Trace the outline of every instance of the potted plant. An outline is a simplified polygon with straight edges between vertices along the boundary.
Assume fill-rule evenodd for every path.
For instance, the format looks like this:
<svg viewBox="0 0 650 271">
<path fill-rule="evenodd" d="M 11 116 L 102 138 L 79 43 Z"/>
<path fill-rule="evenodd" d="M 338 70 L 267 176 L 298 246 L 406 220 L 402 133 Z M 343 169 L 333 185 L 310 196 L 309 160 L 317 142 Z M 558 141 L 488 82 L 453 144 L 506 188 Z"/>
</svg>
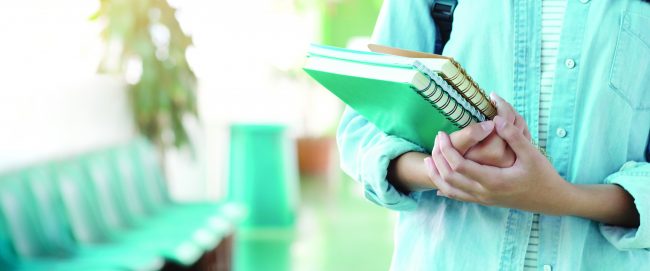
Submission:
<svg viewBox="0 0 650 271">
<path fill-rule="evenodd" d="M 176 10 L 165 0 L 101 0 L 99 9 L 90 19 L 101 20 L 105 23 L 102 34 L 106 44 L 106 52 L 100 66 L 100 72 L 120 73 L 128 84 L 128 92 L 135 123 L 139 132 L 147 137 L 158 146 L 161 156 L 161 161 L 164 162 L 164 148 L 188 146 L 189 141 L 183 118 L 197 116 L 196 93 L 197 80 L 186 59 L 186 51 L 193 41 L 181 28 L 175 16 Z"/>
</svg>

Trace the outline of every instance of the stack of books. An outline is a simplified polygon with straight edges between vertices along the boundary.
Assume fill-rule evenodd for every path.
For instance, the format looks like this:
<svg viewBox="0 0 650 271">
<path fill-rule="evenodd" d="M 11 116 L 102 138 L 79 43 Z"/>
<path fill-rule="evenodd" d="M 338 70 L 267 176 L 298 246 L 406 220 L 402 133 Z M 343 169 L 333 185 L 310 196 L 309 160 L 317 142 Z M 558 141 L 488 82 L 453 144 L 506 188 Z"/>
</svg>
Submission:
<svg viewBox="0 0 650 271">
<path fill-rule="evenodd" d="M 388 134 L 400 136 L 431 151 L 437 131 L 453 132 L 474 123 L 492 119 L 498 112 L 486 95 L 458 63 L 451 58 L 439 55 L 410 51 L 378 45 L 368 45 L 372 52 L 361 51 L 318 45 L 311 45 L 304 70 L 313 78 L 357 112 Z"/>
</svg>

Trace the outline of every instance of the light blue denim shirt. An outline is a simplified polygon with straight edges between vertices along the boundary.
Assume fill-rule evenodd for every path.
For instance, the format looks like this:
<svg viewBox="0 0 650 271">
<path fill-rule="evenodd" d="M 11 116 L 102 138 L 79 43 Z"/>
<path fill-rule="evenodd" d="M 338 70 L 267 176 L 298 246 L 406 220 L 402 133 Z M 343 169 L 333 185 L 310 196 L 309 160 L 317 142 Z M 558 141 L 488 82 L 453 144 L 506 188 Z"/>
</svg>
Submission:
<svg viewBox="0 0 650 271">
<path fill-rule="evenodd" d="M 613 227 L 578 217 L 540 215 L 539 270 L 626 270 L 650 270 L 650 164 L 645 161 L 644 152 L 648 145 L 650 128 L 650 5 L 640 0 L 568 0 L 558 55 L 547 145 L 547 151 L 555 168 L 564 179 L 575 184 L 591 184 L 610 183 L 620 185 L 633 196 L 640 215 L 640 226 L 636 228 Z M 407 151 L 422 151 L 421 147 L 398 137 L 385 134 L 352 110 L 347 109 L 340 123 L 337 138 L 343 170 L 363 185 L 367 198 L 382 206 L 399 211 L 391 270 L 522 270 L 532 221 L 532 213 L 511 209 L 481 206 L 436 196 L 435 191 L 401 194 L 385 180 L 389 160 Z M 541 39 L 541 1 L 519 0 L 505 1 L 459 0 L 450 40 L 442 53 L 454 57 L 485 90 L 496 92 L 510 102 L 525 118 L 533 135 L 538 135 Z M 376 43 L 427 52 L 435 51 L 436 30 L 428 11 L 433 0 L 385 0 L 373 37 Z"/>
</svg>

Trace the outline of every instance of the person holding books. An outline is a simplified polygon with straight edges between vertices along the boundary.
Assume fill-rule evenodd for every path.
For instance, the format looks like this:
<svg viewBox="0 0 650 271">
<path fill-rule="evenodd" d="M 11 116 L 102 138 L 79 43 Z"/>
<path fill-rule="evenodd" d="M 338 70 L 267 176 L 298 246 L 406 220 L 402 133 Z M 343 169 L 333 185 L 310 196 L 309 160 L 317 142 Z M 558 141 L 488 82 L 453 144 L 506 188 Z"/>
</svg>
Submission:
<svg viewBox="0 0 650 271">
<path fill-rule="evenodd" d="M 379 205 L 399 211 L 391 270 L 637 270 L 650 267 L 650 165 L 644 156 L 650 142 L 650 34 L 650 4 L 640 0 L 603 1 L 576 0 L 508 1 L 460 1 L 454 13 L 453 31 L 442 52 L 436 51 L 437 29 L 429 13 L 434 0 L 385 0 L 373 36 L 374 43 L 411 50 L 452 56 L 485 89 L 490 91 L 499 114 L 491 120 L 474 124 L 451 134 L 442 132 L 437 135 L 431 153 L 411 141 L 383 132 L 354 110 L 347 108 L 341 120 L 337 136 L 343 170 L 363 185 L 366 197 Z M 545 150 L 545 156 L 531 140 Z"/>
</svg>

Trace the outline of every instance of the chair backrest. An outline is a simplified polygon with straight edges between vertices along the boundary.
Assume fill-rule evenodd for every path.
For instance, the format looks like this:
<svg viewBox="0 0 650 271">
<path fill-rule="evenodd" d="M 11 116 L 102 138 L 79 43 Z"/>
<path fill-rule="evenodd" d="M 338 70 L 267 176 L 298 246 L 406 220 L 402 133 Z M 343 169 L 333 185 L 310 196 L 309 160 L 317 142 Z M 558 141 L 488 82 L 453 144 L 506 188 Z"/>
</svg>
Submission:
<svg viewBox="0 0 650 271">
<path fill-rule="evenodd" d="M 12 248 L 12 244 L 4 220 L 4 218 L 0 217 L 0 270 L 12 270 L 16 268 L 18 264 L 16 262 L 16 256 Z"/>
<path fill-rule="evenodd" d="M 6 224 L 6 220 L 3 213 L 1 211 L 0 214 L 0 270 L 13 270 L 18 266 L 17 261 L 17 256 L 13 247 L 13 243 L 11 239 L 11 234 Z M 4 178 L 0 178 L 0 182 L 4 180 Z"/>
<path fill-rule="evenodd" d="M 99 243 L 108 241 L 111 237 L 109 223 L 105 214 L 101 211 L 95 193 L 89 188 L 90 182 L 88 177 L 82 169 L 78 161 L 72 160 L 57 166 L 57 179 L 56 184 L 62 197 L 66 213 L 72 229 L 73 235 L 78 242 L 85 243 Z"/>
<path fill-rule="evenodd" d="M 71 255 L 79 248 L 74 239 L 73 231 L 70 224 L 61 195 L 56 184 L 56 176 L 51 166 L 42 166 L 33 168 L 27 170 L 25 176 L 25 181 L 27 188 L 26 200 L 33 202 L 35 212 L 39 222 L 39 226 L 42 228 L 43 236 L 50 252 L 56 256 Z"/>
<path fill-rule="evenodd" d="M 145 140 L 137 140 L 133 142 L 134 155 L 133 154 L 136 171 L 142 182 L 138 183 L 143 187 L 139 188 L 146 192 L 143 196 L 150 206 L 157 211 L 172 203 L 159 160 L 158 154 L 152 144 Z"/>
<path fill-rule="evenodd" d="M 125 197 L 125 202 L 129 212 L 133 216 L 141 217 L 154 214 L 157 211 L 146 202 L 147 193 L 143 188 L 142 190 L 144 180 L 136 168 L 134 156 L 134 150 L 129 145 L 116 148 L 111 152 L 113 164 L 115 165 L 116 178 Z"/>
<path fill-rule="evenodd" d="M 119 184 L 114 166 L 111 163 L 111 158 L 106 150 L 83 157 L 83 167 L 90 179 L 89 187 L 92 194 L 96 195 L 98 204 L 102 215 L 106 217 L 108 223 L 111 229 L 125 229 L 131 227 L 136 223 L 134 217 L 128 210 L 124 193 Z"/>
<path fill-rule="evenodd" d="M 35 257 L 45 255 L 47 250 L 42 238 L 43 234 L 38 227 L 38 222 L 34 213 L 33 206 L 26 198 L 26 190 L 23 182 L 25 178 L 20 174 L 13 174 L 12 176 L 4 177 L 0 182 L 0 210 L 6 224 L 6 229 L 15 254 L 18 258 L 23 257 Z"/>
</svg>

